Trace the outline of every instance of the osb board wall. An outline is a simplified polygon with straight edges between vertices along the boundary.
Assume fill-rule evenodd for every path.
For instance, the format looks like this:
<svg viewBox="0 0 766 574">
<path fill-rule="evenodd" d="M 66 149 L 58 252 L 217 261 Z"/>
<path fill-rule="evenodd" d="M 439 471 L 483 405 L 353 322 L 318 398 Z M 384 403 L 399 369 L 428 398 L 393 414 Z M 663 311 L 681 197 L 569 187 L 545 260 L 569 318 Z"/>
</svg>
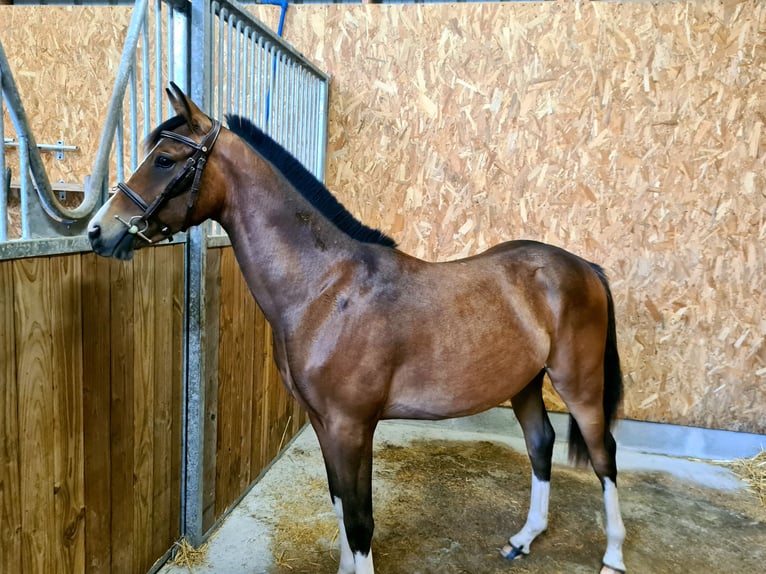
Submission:
<svg viewBox="0 0 766 574">
<path fill-rule="evenodd" d="M 0 261 L 0 540 L 0 572 L 19 574 L 58 572 L 70 574 L 146 572 L 180 537 L 182 348 L 183 344 L 183 245 L 174 245 L 142 250 L 130 265 L 90 253 Z"/>
<path fill-rule="evenodd" d="M 625 414 L 633 418 L 764 432 L 766 360 L 763 287 L 764 191 L 764 6 L 757 1 L 727 2 L 613 3 L 509 3 L 409 6 L 290 6 L 285 36 L 332 75 L 328 184 L 357 216 L 392 233 L 406 251 L 434 261 L 468 254 L 507 238 L 529 237 L 559 244 L 606 266 L 613 281 L 627 386 Z M 1 7 L 0 31 L 39 142 L 64 138 L 82 146 L 82 165 L 70 172 L 89 172 L 110 88 L 101 78 L 105 66 L 116 67 L 129 10 L 124 8 Z M 278 8 L 253 8 L 269 24 L 276 27 Z M 41 17 L 57 23 L 57 34 L 32 34 L 41 28 Z M 53 80 L 65 82 L 67 89 L 51 89 Z M 34 46 L 18 52 L 11 45 Z"/>
<path fill-rule="evenodd" d="M 766 223 L 766 6 L 761 2 L 706 1 L 653 4 L 568 2 L 379 6 L 291 6 L 285 26 L 285 37 L 332 75 L 328 185 L 358 217 L 393 234 L 403 250 L 433 261 L 469 255 L 508 238 L 532 238 L 560 245 L 603 265 L 609 273 L 616 300 L 620 344 L 626 380 L 625 417 L 766 433 L 766 296 L 764 286 Z M 273 26 L 278 12 L 263 8 L 255 11 Z"/>
<path fill-rule="evenodd" d="M 0 34 L 32 133 L 38 143 L 54 144 L 60 140 L 65 144 L 77 146 L 77 151 L 65 151 L 63 159 L 56 159 L 56 152 L 42 151 L 41 156 L 53 188 L 59 181 L 82 189 L 86 178 L 92 171 L 132 11 L 132 6 L 75 6 L 63 7 L 41 6 L 0 7 Z M 163 101 L 159 112 L 151 94 L 148 115 L 143 110 L 143 43 L 140 39 L 136 58 L 138 103 L 137 124 L 137 162 L 142 156 L 141 143 L 145 135 L 169 115 L 167 101 Z M 156 70 L 154 40 L 156 22 L 152 8 L 147 19 L 149 44 L 147 48 L 149 72 L 153 84 Z M 12 197 L 9 212 L 9 237 L 20 237 L 21 227 L 18 198 Z M 14 186 L 19 179 L 19 157 L 17 148 L 8 148 L 5 161 L 11 169 Z M 4 137 L 19 140 L 8 111 L 4 110 Z M 127 92 L 123 104 L 123 117 L 126 137 L 130 132 L 129 99 Z M 77 206 L 82 199 L 80 192 L 67 195 L 64 204 L 69 207 Z M 112 153 L 109 167 L 111 184 L 117 180 L 116 153 Z M 160 65 L 163 83 L 167 80 L 166 46 L 163 45 Z M 125 142 L 124 153 L 126 175 L 131 172 L 130 144 Z M 167 28 L 166 11 L 163 7 L 161 25 Z"/>
<path fill-rule="evenodd" d="M 59 140 L 78 147 L 78 151 L 66 152 L 64 160 L 56 160 L 55 153 L 41 152 L 51 182 L 83 183 L 85 176 L 91 172 L 116 74 L 131 13 L 131 7 L 77 6 L 62 7 L 44 6 L 2 6 L 0 10 L 0 36 L 29 121 L 30 127 L 37 143 L 55 143 Z M 6 110 L 5 121 L 5 137 L 19 139 Z M 8 164 L 14 167 L 14 178 L 18 178 L 17 151 L 8 150 Z"/>
</svg>

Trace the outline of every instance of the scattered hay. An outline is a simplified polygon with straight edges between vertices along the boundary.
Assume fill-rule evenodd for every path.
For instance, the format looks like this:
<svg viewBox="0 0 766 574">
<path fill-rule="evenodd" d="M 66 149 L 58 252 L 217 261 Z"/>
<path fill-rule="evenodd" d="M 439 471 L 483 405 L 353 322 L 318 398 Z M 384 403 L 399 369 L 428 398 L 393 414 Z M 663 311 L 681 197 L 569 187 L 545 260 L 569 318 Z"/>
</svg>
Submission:
<svg viewBox="0 0 766 574">
<path fill-rule="evenodd" d="M 207 561 L 207 542 L 203 544 L 198 548 L 194 548 L 184 537 L 181 540 L 175 543 L 175 555 L 171 563 L 176 566 L 186 567 L 191 570 L 195 567 L 204 565 Z"/>
<path fill-rule="evenodd" d="M 751 458 L 744 458 L 725 463 L 733 472 L 749 485 L 750 489 L 759 497 L 762 506 L 766 506 L 766 450 L 761 450 L 761 452 Z"/>
</svg>

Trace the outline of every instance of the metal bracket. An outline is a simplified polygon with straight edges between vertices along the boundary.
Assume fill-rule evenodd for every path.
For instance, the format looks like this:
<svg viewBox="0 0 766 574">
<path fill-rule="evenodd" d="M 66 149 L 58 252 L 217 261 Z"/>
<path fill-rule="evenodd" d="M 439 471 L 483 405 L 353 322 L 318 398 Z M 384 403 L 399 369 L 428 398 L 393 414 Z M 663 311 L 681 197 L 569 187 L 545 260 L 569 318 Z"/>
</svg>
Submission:
<svg viewBox="0 0 766 574">
<path fill-rule="evenodd" d="M 67 145 L 64 144 L 63 140 L 58 140 L 56 144 L 37 144 L 37 148 L 41 151 L 56 151 L 56 159 L 60 161 L 65 159 L 64 152 L 67 151 L 76 151 L 78 150 L 77 146 Z M 7 148 L 18 148 L 20 143 L 12 138 L 4 138 L 4 146 Z"/>
</svg>

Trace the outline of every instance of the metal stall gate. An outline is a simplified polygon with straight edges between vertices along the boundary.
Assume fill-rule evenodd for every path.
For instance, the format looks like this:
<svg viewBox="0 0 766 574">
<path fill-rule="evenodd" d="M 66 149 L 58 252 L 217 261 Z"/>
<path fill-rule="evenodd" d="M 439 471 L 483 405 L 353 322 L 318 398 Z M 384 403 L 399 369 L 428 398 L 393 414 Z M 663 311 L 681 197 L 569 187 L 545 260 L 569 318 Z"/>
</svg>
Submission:
<svg viewBox="0 0 766 574">
<path fill-rule="evenodd" d="M 242 281 L 225 234 L 213 224 L 201 226 L 165 245 L 142 249 L 130 263 L 102 259 L 91 253 L 83 230 L 90 216 L 108 197 L 114 182 L 125 179 L 141 160 L 141 142 L 156 125 L 172 114 L 163 89 L 172 79 L 214 118 L 230 112 L 248 117 L 299 158 L 320 179 L 324 178 L 329 78 L 235 1 L 137 0 L 133 9 L 91 175 L 64 186 L 47 181 L 44 153 L 70 153 L 71 145 L 35 143 L 6 52 L 0 44 L 0 129 L 4 134 L 0 166 L 0 507 L 0 571 L 143 572 L 160 564 L 180 535 L 198 545 L 305 420 L 281 386 L 272 361 L 269 328 Z"/>
</svg>

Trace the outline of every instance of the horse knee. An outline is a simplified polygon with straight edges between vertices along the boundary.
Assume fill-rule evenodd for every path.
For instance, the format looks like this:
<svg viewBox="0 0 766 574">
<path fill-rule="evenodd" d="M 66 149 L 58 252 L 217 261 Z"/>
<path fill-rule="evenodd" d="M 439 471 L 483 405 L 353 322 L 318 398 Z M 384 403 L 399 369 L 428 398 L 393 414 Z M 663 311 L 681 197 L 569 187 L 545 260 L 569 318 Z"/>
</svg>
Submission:
<svg viewBox="0 0 766 574">
<path fill-rule="evenodd" d="M 555 432 L 550 422 L 546 420 L 544 425 L 534 433 L 530 433 L 526 440 L 528 453 L 535 475 L 541 480 L 549 481 L 551 473 L 551 465 L 553 450 L 555 439 Z"/>
</svg>

